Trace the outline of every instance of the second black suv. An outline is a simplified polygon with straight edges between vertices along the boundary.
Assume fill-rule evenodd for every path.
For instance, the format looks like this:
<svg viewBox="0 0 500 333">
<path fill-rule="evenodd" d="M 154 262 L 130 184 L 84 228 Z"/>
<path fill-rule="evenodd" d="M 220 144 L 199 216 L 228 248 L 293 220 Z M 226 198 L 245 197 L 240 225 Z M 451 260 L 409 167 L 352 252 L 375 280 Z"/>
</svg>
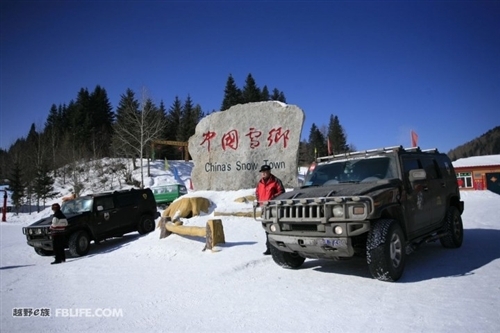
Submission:
<svg viewBox="0 0 500 333">
<path fill-rule="evenodd" d="M 255 207 L 261 206 L 262 225 L 268 235 L 272 257 L 277 264 L 287 268 L 299 268 L 306 258 L 319 258 L 336 259 L 360 254 L 365 255 L 371 275 L 378 280 L 395 281 L 401 277 L 405 265 L 406 255 L 422 243 L 439 239 L 443 246 L 449 248 L 461 247 L 463 239 L 463 228 L 461 216 L 465 205 L 461 200 L 455 172 L 450 159 L 435 149 L 423 151 L 418 148 L 405 149 L 400 146 L 330 156 L 318 159 L 315 168 L 306 178 L 303 187 L 285 193 L 270 201 L 256 203 Z"/>
<path fill-rule="evenodd" d="M 65 230 L 66 244 L 72 256 L 82 256 L 88 253 L 91 241 L 98 242 L 107 238 L 118 237 L 130 232 L 137 231 L 141 234 L 152 232 L 155 228 L 155 220 L 159 215 L 152 191 L 148 189 L 134 189 L 87 195 L 63 203 L 61 209 L 67 218 L 68 224 Z M 28 245 L 33 246 L 37 254 L 44 256 L 53 254 L 52 242 L 49 229 L 53 217 L 48 217 L 38 221 L 23 229 L 23 234 L 26 235 Z"/>
</svg>

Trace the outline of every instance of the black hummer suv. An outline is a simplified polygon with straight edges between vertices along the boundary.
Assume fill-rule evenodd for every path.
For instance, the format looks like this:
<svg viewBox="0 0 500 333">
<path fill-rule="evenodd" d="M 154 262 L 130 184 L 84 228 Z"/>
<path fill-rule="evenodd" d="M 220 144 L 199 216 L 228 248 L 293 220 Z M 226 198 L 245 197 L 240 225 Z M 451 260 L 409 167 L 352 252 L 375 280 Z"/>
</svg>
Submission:
<svg viewBox="0 0 500 333">
<path fill-rule="evenodd" d="M 322 258 L 337 259 L 341 257 L 351 257 L 357 254 L 365 255 L 370 272 L 374 278 L 385 281 L 397 281 L 402 275 L 407 254 L 423 243 L 439 239 L 444 248 L 459 248 L 463 240 L 463 228 L 461 216 L 465 206 L 461 200 L 455 172 L 450 159 L 436 149 L 424 150 L 417 148 L 405 149 L 401 146 L 356 152 L 318 158 L 314 170 L 307 175 L 303 187 L 284 193 L 273 200 L 254 204 L 255 209 L 260 204 L 262 226 L 268 234 L 272 257 L 277 264 L 287 268 L 299 268 L 307 258 Z"/>
<path fill-rule="evenodd" d="M 92 240 L 96 243 L 107 238 L 118 237 L 130 232 L 137 231 L 141 234 L 152 232 L 155 228 L 155 220 L 159 215 L 153 193 L 148 189 L 134 189 L 87 195 L 63 203 L 61 209 L 67 218 L 68 224 L 65 230 L 66 244 L 72 256 L 82 256 L 87 254 Z M 28 245 L 34 247 L 36 253 L 43 256 L 52 255 L 53 251 L 49 228 L 52 221 L 52 216 L 40 220 L 23 229 L 23 234 L 26 235 Z"/>
</svg>

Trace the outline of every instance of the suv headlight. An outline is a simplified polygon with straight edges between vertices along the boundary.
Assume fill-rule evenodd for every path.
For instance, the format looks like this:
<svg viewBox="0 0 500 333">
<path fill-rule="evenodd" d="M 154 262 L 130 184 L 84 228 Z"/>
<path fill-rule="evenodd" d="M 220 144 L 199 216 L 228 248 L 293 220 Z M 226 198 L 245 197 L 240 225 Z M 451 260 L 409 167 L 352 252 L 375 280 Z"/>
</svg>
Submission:
<svg viewBox="0 0 500 333">
<path fill-rule="evenodd" d="M 344 217 L 344 207 L 341 205 L 334 205 L 332 209 L 333 216 L 336 217 Z"/>
</svg>

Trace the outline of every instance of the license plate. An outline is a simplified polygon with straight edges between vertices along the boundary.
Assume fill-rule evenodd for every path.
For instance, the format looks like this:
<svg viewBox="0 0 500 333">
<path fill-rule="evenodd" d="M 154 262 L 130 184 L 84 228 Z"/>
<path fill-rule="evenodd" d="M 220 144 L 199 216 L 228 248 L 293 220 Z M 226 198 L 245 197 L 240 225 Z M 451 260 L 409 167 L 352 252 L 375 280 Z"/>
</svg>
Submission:
<svg viewBox="0 0 500 333">
<path fill-rule="evenodd" d="M 327 246 L 336 247 L 345 247 L 346 245 L 346 239 L 337 239 L 339 238 L 332 239 L 328 238 L 324 238 L 323 240 L 323 244 Z"/>
<path fill-rule="evenodd" d="M 33 241 L 32 243 L 34 247 L 42 247 L 42 242 L 40 241 Z"/>
</svg>

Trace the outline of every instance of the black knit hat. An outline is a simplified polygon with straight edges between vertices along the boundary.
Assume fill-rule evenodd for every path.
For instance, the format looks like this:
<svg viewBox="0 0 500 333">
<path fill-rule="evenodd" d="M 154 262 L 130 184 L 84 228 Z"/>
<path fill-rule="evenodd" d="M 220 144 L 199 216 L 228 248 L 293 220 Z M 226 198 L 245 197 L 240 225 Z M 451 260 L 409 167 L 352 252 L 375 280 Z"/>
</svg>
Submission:
<svg viewBox="0 0 500 333">
<path fill-rule="evenodd" d="M 259 171 L 260 172 L 266 171 L 270 171 L 271 169 L 272 168 L 268 165 L 262 165 Z"/>
</svg>

